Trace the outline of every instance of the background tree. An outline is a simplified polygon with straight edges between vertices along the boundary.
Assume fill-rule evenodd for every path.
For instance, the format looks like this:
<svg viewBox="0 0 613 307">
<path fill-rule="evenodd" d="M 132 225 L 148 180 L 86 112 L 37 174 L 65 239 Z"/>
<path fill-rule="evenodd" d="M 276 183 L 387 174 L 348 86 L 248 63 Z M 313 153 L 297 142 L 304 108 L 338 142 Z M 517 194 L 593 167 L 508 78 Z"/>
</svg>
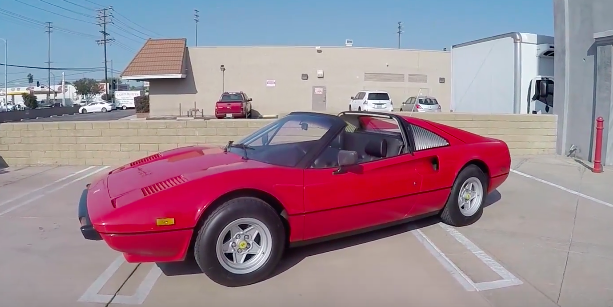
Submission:
<svg viewBox="0 0 613 307">
<path fill-rule="evenodd" d="M 76 80 L 73 84 L 75 87 L 77 94 L 83 96 L 87 101 L 91 101 L 93 97 L 101 92 L 99 84 L 95 79 L 87 78 L 81 78 L 83 79 Z"/>
<path fill-rule="evenodd" d="M 101 96 L 102 100 L 107 101 L 112 101 L 114 97 L 114 94 L 111 94 L 107 95 L 106 93 Z"/>
<path fill-rule="evenodd" d="M 35 109 L 38 107 L 38 103 L 37 98 L 35 95 L 27 93 L 23 93 L 22 96 L 25 106 L 31 109 Z"/>
</svg>

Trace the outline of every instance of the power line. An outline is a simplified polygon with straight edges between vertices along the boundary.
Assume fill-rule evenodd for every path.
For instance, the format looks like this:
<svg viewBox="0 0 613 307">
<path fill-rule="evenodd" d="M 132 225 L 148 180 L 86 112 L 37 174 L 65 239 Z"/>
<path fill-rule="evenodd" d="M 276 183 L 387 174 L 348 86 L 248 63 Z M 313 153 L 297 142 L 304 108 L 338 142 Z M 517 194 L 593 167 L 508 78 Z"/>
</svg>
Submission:
<svg viewBox="0 0 613 307">
<path fill-rule="evenodd" d="M 25 23 L 37 25 L 44 27 L 46 23 L 38 21 L 34 19 L 6 10 L 0 8 L 0 15 L 3 15 L 10 18 L 21 21 Z M 54 26 L 54 30 L 56 30 L 64 33 L 77 35 L 89 37 L 97 37 L 90 34 L 88 34 L 81 32 L 75 31 L 60 27 L 56 26 Z"/>
<path fill-rule="evenodd" d="M 111 12 L 112 11 L 111 15 L 115 15 L 115 14 L 121 17 L 131 23 L 151 33 L 155 34 L 159 36 L 160 34 L 155 32 L 140 25 L 132 21 L 128 18 L 124 16 L 113 8 L 114 7 L 110 7 Z M 144 35 L 148 37 L 153 36 L 151 35 L 134 28 L 129 25 L 125 23 L 119 18 L 115 18 L 115 22 L 116 21 L 128 28 L 139 33 Z"/>
<path fill-rule="evenodd" d="M 103 7 L 103 6 L 95 2 L 88 0 L 83 0 L 89 3 L 93 4 L 99 7 Z"/>
<path fill-rule="evenodd" d="M 63 0 L 63 1 L 76 6 L 89 10 L 94 11 L 97 9 L 94 9 L 87 7 L 84 6 L 73 2 L 67 0 Z"/>
<path fill-rule="evenodd" d="M 129 34 L 139 39 L 143 40 L 147 40 L 147 38 L 143 38 L 143 37 L 133 33 L 113 23 L 114 26 L 128 34 Z M 134 39 L 132 38 L 126 37 L 129 39 Z M 112 18 L 112 15 L 111 16 Z"/>
<path fill-rule="evenodd" d="M 109 12 L 109 8 L 104 8 L 99 10 L 98 11 L 98 24 L 102 27 L 102 31 L 100 31 L 102 34 L 102 39 L 97 41 L 98 44 L 102 44 L 104 47 L 104 79 L 108 81 L 108 71 L 107 67 L 108 63 L 107 54 L 107 44 L 115 39 L 109 38 L 109 34 L 107 31 L 107 24 L 112 23 L 110 19 Z M 108 84 L 105 88 L 105 92 L 108 98 Z"/>
<path fill-rule="evenodd" d="M 34 69 L 38 69 L 49 70 L 47 69 L 56 70 L 74 71 L 87 70 L 101 70 L 105 68 L 103 67 L 83 67 L 79 68 L 61 67 L 46 67 L 32 66 L 18 65 L 10 64 L 0 63 L 0 66 L 4 66 L 21 68 Z"/>
<path fill-rule="evenodd" d="M 67 8 L 54 4 L 44 0 L 38 0 L 40 1 L 47 4 L 61 9 L 66 11 L 74 13 L 78 15 L 81 15 L 86 17 L 95 18 L 95 16 L 91 15 L 84 14 Z"/>
<path fill-rule="evenodd" d="M 61 14 L 36 6 L 24 2 L 19 0 L 13 0 L 24 5 L 44 11 L 55 15 L 77 21 L 85 23 L 94 24 L 94 23 L 89 21 L 85 21 L 85 20 L 72 17 Z"/>
</svg>

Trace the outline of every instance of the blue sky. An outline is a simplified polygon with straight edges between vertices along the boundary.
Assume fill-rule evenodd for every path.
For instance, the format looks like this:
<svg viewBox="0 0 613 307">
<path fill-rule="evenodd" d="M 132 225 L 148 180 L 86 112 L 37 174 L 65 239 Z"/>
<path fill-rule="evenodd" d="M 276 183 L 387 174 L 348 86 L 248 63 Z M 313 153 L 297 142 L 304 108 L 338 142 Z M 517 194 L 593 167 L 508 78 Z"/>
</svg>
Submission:
<svg viewBox="0 0 613 307">
<path fill-rule="evenodd" d="M 95 68 L 103 66 L 103 48 L 95 42 L 102 37 L 96 24 L 96 9 L 112 6 L 112 22 L 107 30 L 116 41 L 108 49 L 108 61 L 112 60 L 115 75 L 123 70 L 147 38 L 187 38 L 190 46 L 194 45 L 195 25 L 193 18 L 194 8 L 200 11 L 198 45 L 295 45 L 320 46 L 343 45 L 346 38 L 353 39 L 355 46 L 382 47 L 396 48 L 397 44 L 397 21 L 403 21 L 402 48 L 419 49 L 441 49 L 459 43 L 488 36 L 514 31 L 553 35 L 553 1 L 503 0 L 494 1 L 474 0 L 455 1 L 449 0 L 409 1 L 405 0 L 320 0 L 298 1 L 264 0 L 257 1 L 237 0 L 169 0 L 0 0 L 0 37 L 8 41 L 8 64 L 46 67 L 48 45 L 44 22 L 50 21 L 55 28 L 51 35 L 51 55 L 52 67 L 80 68 Z M 42 83 L 46 83 L 48 71 L 9 67 L 9 87 L 27 83 L 26 77 L 29 72 Z M 99 69 L 65 71 L 67 81 L 84 77 L 103 78 L 103 72 Z M 4 62 L 4 46 L 0 41 L 0 62 Z M 4 67 L 0 67 L 0 88 L 4 83 Z M 62 71 L 53 71 L 58 83 Z"/>
</svg>

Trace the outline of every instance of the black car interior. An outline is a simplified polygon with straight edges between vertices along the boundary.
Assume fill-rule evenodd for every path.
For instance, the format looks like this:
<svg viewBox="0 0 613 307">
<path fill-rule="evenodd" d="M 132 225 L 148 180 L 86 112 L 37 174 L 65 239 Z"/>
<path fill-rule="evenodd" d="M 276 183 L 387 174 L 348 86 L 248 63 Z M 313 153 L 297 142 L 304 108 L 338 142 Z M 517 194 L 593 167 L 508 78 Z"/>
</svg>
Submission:
<svg viewBox="0 0 613 307">
<path fill-rule="evenodd" d="M 404 146 L 401 134 L 397 133 L 380 131 L 375 132 L 355 130 L 354 132 L 342 131 L 331 143 L 313 163 L 313 168 L 327 168 L 338 167 L 338 151 L 343 150 L 355 151 L 358 155 L 358 163 L 369 162 L 384 158 L 396 156 L 402 153 Z"/>
</svg>

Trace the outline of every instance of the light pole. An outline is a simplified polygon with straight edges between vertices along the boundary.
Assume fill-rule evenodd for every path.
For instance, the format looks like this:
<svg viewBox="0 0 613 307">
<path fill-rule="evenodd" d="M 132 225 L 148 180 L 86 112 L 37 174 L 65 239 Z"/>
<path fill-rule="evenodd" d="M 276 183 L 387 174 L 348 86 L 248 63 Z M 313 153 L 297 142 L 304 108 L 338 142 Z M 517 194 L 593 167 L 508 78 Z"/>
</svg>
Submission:
<svg viewBox="0 0 613 307">
<path fill-rule="evenodd" d="M 4 81 L 5 93 L 5 103 L 8 104 L 8 69 L 7 71 L 8 66 L 7 57 L 8 59 L 7 53 L 8 55 L 8 44 L 6 39 L 2 38 L 0 38 L 4 43 L 5 45 L 4 64 L 5 82 Z"/>
<path fill-rule="evenodd" d="M 225 71 L 226 69 L 224 65 L 222 64 L 220 67 L 220 69 L 222 73 L 222 93 L 225 92 Z"/>
</svg>

